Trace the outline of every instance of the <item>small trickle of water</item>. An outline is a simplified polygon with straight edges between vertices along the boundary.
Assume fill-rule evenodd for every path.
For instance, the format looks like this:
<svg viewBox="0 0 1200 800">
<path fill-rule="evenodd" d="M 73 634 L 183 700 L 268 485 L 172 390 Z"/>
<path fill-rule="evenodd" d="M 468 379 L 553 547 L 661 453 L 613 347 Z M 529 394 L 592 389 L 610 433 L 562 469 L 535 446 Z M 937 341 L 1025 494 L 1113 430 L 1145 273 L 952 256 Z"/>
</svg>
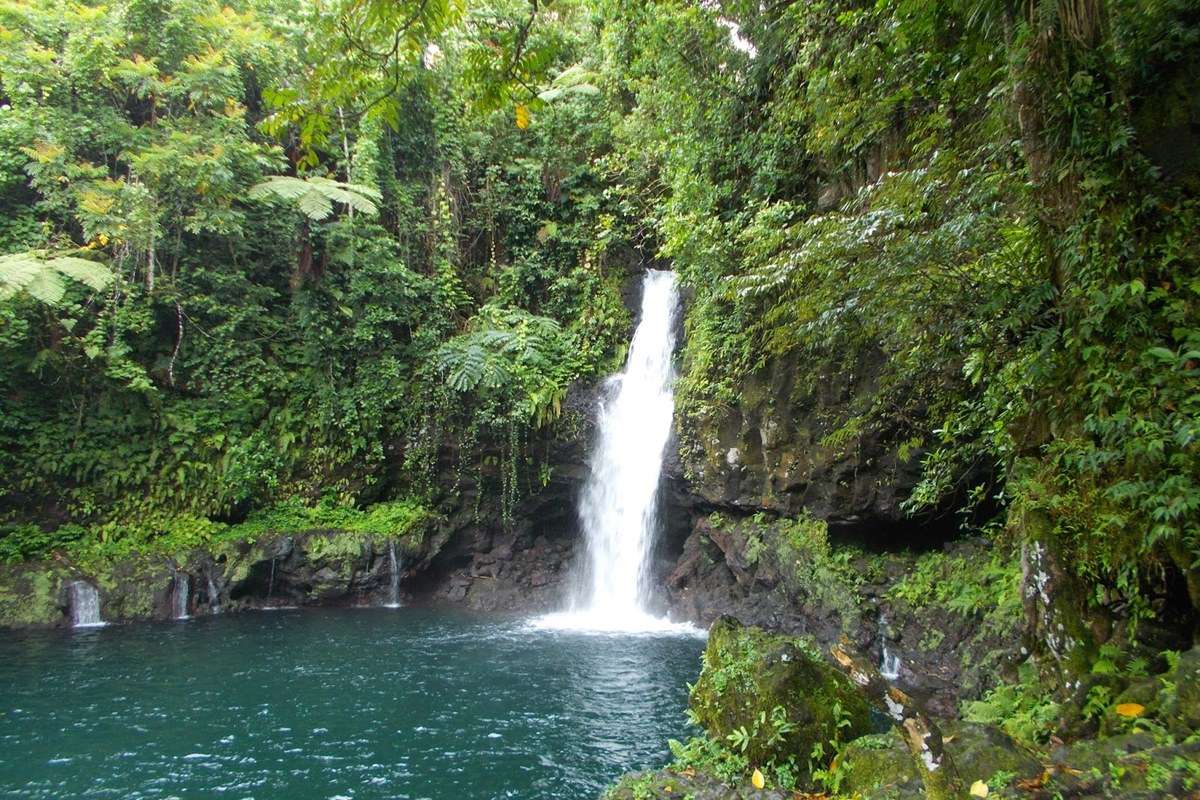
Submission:
<svg viewBox="0 0 1200 800">
<path fill-rule="evenodd" d="M 177 570 L 174 576 L 172 596 L 173 619 L 188 619 L 188 605 L 190 585 L 190 579 L 188 574 Z"/>
<path fill-rule="evenodd" d="M 658 493 L 665 451 L 671 431 L 674 408 L 674 367 L 675 331 L 679 302 L 676 278 L 673 272 L 649 270 L 644 277 L 640 315 L 623 372 L 610 378 L 598 412 L 596 445 L 590 459 L 590 474 L 581 498 L 579 512 L 587 548 L 587 572 L 569 612 L 541 618 L 537 624 L 543 627 L 608 631 L 667 631 L 682 627 L 653 616 L 648 609 L 651 599 L 649 566 L 658 528 Z"/>
<path fill-rule="evenodd" d="M 209 606 L 210 614 L 217 614 L 221 613 L 220 600 L 219 592 L 210 574 L 207 578 L 207 587 Z"/>
<path fill-rule="evenodd" d="M 899 678 L 902 662 L 899 656 L 891 653 L 888 644 L 889 629 L 886 616 L 881 614 L 879 618 L 879 625 L 881 648 L 881 658 L 879 668 L 879 673 L 885 680 L 894 681 Z"/>
<path fill-rule="evenodd" d="M 389 573 L 389 602 L 384 606 L 390 608 L 396 608 L 400 607 L 400 574 L 401 563 L 397 558 L 394 540 L 389 540 L 388 547 Z"/>
<path fill-rule="evenodd" d="M 105 625 L 100 615 L 100 600 L 97 588 L 85 581 L 75 581 L 70 584 L 71 606 L 71 618 L 73 627 L 97 627 Z"/>
</svg>

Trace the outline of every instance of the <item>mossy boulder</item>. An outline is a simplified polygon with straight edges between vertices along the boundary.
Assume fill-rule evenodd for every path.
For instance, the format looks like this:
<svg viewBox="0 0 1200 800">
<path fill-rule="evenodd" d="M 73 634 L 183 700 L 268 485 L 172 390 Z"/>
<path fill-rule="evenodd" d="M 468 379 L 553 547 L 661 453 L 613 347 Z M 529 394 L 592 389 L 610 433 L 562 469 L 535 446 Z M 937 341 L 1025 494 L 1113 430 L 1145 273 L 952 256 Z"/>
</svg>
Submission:
<svg viewBox="0 0 1200 800">
<path fill-rule="evenodd" d="M 64 588 L 72 577 L 68 569 L 57 564 L 40 562 L 15 565 L 0 566 L 0 627 L 52 626 L 66 623 L 64 595 Z"/>
<path fill-rule="evenodd" d="M 171 596 L 175 572 L 173 564 L 162 556 L 138 556 L 134 555 L 114 562 L 90 566 L 88 571 L 98 588 L 101 600 L 101 617 L 108 621 L 160 618 L 168 618 L 171 614 Z"/>
<path fill-rule="evenodd" d="M 888 791 L 905 791 L 919 787 L 919 773 L 911 755 L 898 732 L 894 730 L 888 733 L 863 736 L 849 743 L 839 754 L 835 764 L 835 774 L 839 776 L 839 788 L 851 795 Z"/>
<path fill-rule="evenodd" d="M 851 796 L 876 797 L 924 797 L 919 771 L 910 752 L 898 732 L 894 730 L 886 734 L 867 736 L 851 742 L 840 753 L 836 763 L 840 791 Z M 1031 778 L 1042 772 L 1042 764 L 1035 756 L 1022 748 L 997 727 L 975 723 L 956 721 L 943 726 L 943 734 L 945 745 L 964 784 L 969 786 L 978 780 L 997 788 L 993 779 L 1000 774 L 1011 779 Z"/>
<path fill-rule="evenodd" d="M 802 638 L 767 633 L 761 629 L 743 626 L 732 618 L 722 616 L 711 628 L 701 674 L 691 693 L 690 705 L 696 717 L 714 739 L 724 742 L 744 736 L 744 753 L 752 764 L 765 764 L 794 757 L 800 764 L 807 763 L 815 744 L 823 745 L 835 739 L 853 739 L 871 731 L 868 702 L 855 685 L 838 670 L 824 662 L 815 647 Z M 733 744 L 741 750 L 743 742 L 736 740 Z"/>
<path fill-rule="evenodd" d="M 943 730 L 945 744 L 964 783 L 970 785 L 978 780 L 987 782 L 998 773 L 1024 778 L 1032 777 L 1042 772 L 1042 765 L 1039 759 L 1018 744 L 997 726 L 959 721 L 947 724 Z"/>
<path fill-rule="evenodd" d="M 760 790 L 754 788 L 749 779 L 732 786 L 711 775 L 698 772 L 678 772 L 668 769 L 659 771 L 634 773 L 622 777 L 617 784 L 606 790 L 602 796 L 603 800 L 679 800 L 684 797 L 693 800 L 788 800 L 796 795 L 770 787 Z"/>
</svg>

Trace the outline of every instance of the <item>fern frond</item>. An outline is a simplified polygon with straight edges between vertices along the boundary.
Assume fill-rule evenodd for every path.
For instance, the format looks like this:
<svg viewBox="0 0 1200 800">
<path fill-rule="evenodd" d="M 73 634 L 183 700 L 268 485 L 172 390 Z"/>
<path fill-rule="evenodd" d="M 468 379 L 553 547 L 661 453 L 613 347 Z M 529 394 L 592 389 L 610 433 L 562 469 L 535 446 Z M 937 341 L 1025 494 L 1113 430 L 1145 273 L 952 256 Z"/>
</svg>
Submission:
<svg viewBox="0 0 1200 800">
<path fill-rule="evenodd" d="M 67 286 L 66 278 L 82 283 L 97 291 L 103 290 L 113 279 L 113 273 L 102 264 L 75 257 L 65 257 L 45 258 L 35 251 L 0 256 L 0 299 L 7 299 L 23 291 L 46 305 L 57 305 L 65 295 Z"/>
<path fill-rule="evenodd" d="M 345 205 L 365 215 L 374 216 L 377 212 L 376 202 L 382 199 L 381 194 L 372 187 L 335 181 L 324 177 L 299 178 L 288 176 L 271 176 L 251 188 L 247 195 L 249 199 L 260 200 L 272 197 L 295 203 L 298 209 L 313 221 L 321 221 L 332 215 L 334 202 Z"/>
</svg>

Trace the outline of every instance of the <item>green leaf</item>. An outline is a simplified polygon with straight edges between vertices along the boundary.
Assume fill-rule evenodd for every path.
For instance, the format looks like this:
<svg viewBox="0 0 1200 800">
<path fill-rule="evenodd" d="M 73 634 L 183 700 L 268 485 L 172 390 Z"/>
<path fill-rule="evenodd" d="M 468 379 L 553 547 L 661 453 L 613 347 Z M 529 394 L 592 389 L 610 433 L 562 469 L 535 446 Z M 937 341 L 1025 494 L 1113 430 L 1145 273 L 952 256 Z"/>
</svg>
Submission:
<svg viewBox="0 0 1200 800">
<path fill-rule="evenodd" d="M 1146 350 L 1146 354 L 1155 358 L 1165 363 L 1174 363 L 1177 357 L 1175 352 L 1163 347 L 1153 347 Z"/>
</svg>

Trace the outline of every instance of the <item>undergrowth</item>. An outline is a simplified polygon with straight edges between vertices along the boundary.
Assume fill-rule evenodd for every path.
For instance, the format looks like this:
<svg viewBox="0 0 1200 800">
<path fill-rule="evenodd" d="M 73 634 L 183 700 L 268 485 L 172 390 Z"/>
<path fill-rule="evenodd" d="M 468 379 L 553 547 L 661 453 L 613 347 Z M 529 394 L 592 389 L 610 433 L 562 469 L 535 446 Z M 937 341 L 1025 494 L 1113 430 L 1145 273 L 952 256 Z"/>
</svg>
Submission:
<svg viewBox="0 0 1200 800">
<path fill-rule="evenodd" d="M 180 555 L 195 549 L 212 548 L 223 543 L 238 541 L 252 543 L 267 535 L 325 530 L 356 534 L 364 538 L 419 538 L 433 514 L 421 503 L 413 498 L 375 504 L 362 510 L 330 503 L 307 507 L 296 501 L 282 503 L 252 514 L 243 523 L 229 524 L 192 516 L 176 516 L 159 519 L 149 518 L 136 524 L 108 524 L 89 529 L 71 523 L 48 531 L 34 525 L 14 526 L 0 532 L 0 563 L 11 564 L 29 560 L 45 559 L 57 554 L 79 564 L 101 564 L 136 555 Z"/>
</svg>

